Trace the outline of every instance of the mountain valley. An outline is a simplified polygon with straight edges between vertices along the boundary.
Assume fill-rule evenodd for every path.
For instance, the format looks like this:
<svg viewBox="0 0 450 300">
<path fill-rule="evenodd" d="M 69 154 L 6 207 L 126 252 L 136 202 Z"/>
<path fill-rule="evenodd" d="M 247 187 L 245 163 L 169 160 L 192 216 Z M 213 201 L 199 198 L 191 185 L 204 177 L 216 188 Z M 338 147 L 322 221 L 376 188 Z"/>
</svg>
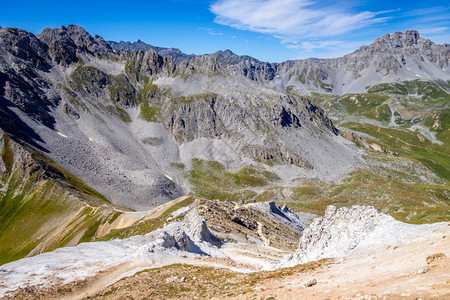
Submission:
<svg viewBox="0 0 450 300">
<path fill-rule="evenodd" d="M 391 272 L 392 278 L 412 277 L 388 288 L 385 294 L 398 298 L 423 273 L 417 273 L 428 256 L 442 252 L 442 261 L 428 264 L 422 287 L 411 290 L 411 297 L 444 297 L 450 295 L 448 253 L 448 223 L 450 219 L 449 154 L 450 44 L 439 45 L 421 37 L 417 31 L 388 34 L 344 57 L 267 63 L 226 50 L 204 55 L 187 55 L 178 50 L 151 46 L 143 42 L 111 42 L 90 34 L 79 25 L 44 30 L 38 35 L 16 28 L 0 28 L 0 225 L 0 297 L 31 299 L 105 297 L 110 299 L 129 297 L 125 285 L 141 290 L 139 278 L 151 278 L 161 271 L 167 278 L 159 284 L 166 298 L 224 297 L 223 288 L 213 285 L 209 294 L 201 291 L 215 277 L 225 276 L 230 298 L 283 297 L 298 292 L 298 288 L 284 295 L 273 287 L 297 277 L 302 283 L 301 290 L 312 298 L 325 298 L 318 289 L 322 285 L 336 291 L 342 284 L 369 282 L 370 272 L 366 272 L 360 281 L 352 277 L 330 280 L 345 268 L 362 273 L 368 258 L 395 260 L 394 267 L 383 265 L 372 280 L 380 284 L 383 272 Z M 320 283 L 306 293 L 303 275 Z M 410 264 L 399 267 L 409 248 L 413 250 Z M 202 284 L 197 285 L 190 274 L 187 270 L 195 269 Z M 382 295 L 383 289 L 364 287 L 362 291 Z M 338 296 L 353 297 L 360 291 L 349 289 Z M 256 278 L 250 287 L 237 281 L 251 281 Z M 144 298 L 148 295 L 140 292 L 133 297 Z"/>
</svg>

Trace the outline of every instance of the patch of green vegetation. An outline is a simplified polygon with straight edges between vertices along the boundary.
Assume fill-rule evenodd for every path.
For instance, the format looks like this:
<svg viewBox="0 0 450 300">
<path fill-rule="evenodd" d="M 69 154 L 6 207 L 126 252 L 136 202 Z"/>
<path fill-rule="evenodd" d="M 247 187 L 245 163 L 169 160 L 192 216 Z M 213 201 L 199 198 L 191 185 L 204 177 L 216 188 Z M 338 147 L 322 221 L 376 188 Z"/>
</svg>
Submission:
<svg viewBox="0 0 450 300">
<path fill-rule="evenodd" d="M 387 104 L 383 104 L 375 108 L 375 119 L 386 123 L 390 121 L 392 116 L 392 112 L 390 108 Z"/>
<path fill-rule="evenodd" d="M 262 202 L 273 201 L 275 198 L 276 200 L 276 195 L 277 195 L 274 191 L 270 190 L 266 190 L 259 194 L 255 197 L 252 199 L 256 202 Z"/>
<path fill-rule="evenodd" d="M 196 94 L 185 96 L 180 96 L 173 99 L 173 102 L 178 103 L 191 103 L 195 101 L 201 100 L 206 101 L 210 101 L 210 99 L 215 97 L 218 95 L 214 93 L 202 93 L 200 94 Z"/>
<path fill-rule="evenodd" d="M 108 87 L 111 103 L 119 103 L 125 106 L 136 106 L 138 98 L 137 100 L 136 92 L 133 86 L 125 75 L 121 75 L 117 76 L 109 76 L 110 80 L 110 83 Z"/>
<path fill-rule="evenodd" d="M 290 85 L 286 87 L 286 94 L 293 94 L 294 90 L 294 86 L 292 85 Z"/>
<path fill-rule="evenodd" d="M 115 115 L 116 116 L 124 122 L 128 123 L 131 122 L 131 119 L 128 113 L 122 108 L 118 106 L 111 105 L 107 105 L 109 106 L 106 106 L 106 110 L 111 114 Z"/>
<path fill-rule="evenodd" d="M 319 79 L 315 79 L 317 80 L 313 84 L 319 87 L 323 90 L 329 93 L 332 93 L 334 88 L 334 85 L 330 83 L 323 82 L 323 81 Z"/>
<path fill-rule="evenodd" d="M 370 118 L 376 119 L 376 108 L 383 104 L 389 97 L 387 96 L 375 94 L 354 94 L 350 95 L 346 95 L 338 101 L 345 106 L 346 111 L 350 114 L 355 114 L 369 117 Z"/>
<path fill-rule="evenodd" d="M 253 166 L 246 166 L 234 173 L 227 171 L 223 165 L 216 161 L 208 161 L 195 158 L 192 161 L 192 168 L 187 176 L 193 187 L 193 191 L 198 195 L 210 199 L 228 200 L 237 201 L 241 200 L 248 201 L 253 199 L 259 194 L 247 188 L 262 187 L 266 186 L 274 181 L 279 180 L 278 175 Z"/>
<path fill-rule="evenodd" d="M 289 73 L 288 81 L 290 81 L 292 77 L 294 74 L 294 72 L 290 72 L 292 73 Z"/>
<path fill-rule="evenodd" d="M 96 232 L 99 226 L 102 222 L 102 220 L 100 220 L 93 216 L 88 215 L 87 220 L 88 218 L 86 225 L 85 225 L 87 228 L 84 233 L 82 237 L 79 242 L 81 243 L 84 242 L 91 242 L 93 239 L 94 235 Z"/>
<path fill-rule="evenodd" d="M 148 77 L 145 77 L 144 81 L 145 83 L 144 87 L 142 91 L 142 101 L 146 100 L 149 98 L 153 97 L 158 90 L 158 86 L 155 84 L 153 84 L 153 81 L 148 79 Z"/>
<path fill-rule="evenodd" d="M 450 96 L 445 89 L 449 84 L 448 82 L 440 81 L 436 83 L 435 82 L 419 80 L 420 79 L 412 81 L 397 82 L 391 83 L 385 83 L 373 86 L 368 89 L 368 93 L 382 93 L 386 94 L 407 95 L 416 95 L 420 96 L 423 101 L 427 101 L 450 100 Z"/>
<path fill-rule="evenodd" d="M 184 170 L 185 168 L 185 164 L 183 163 L 171 162 L 170 165 L 180 170 Z"/>
<path fill-rule="evenodd" d="M 450 188 L 445 185 L 441 185 L 410 183 L 406 183 L 400 180 L 384 177 L 374 173 L 364 170 L 354 172 L 340 184 L 314 183 L 306 183 L 292 189 L 292 194 L 282 202 L 297 211 L 307 211 L 317 214 L 322 215 L 328 205 L 334 205 L 338 207 L 356 205 L 372 205 L 380 211 L 393 216 L 400 221 L 419 224 L 446 221 L 450 220 L 450 200 L 448 196 L 450 192 Z"/>
<path fill-rule="evenodd" d="M 137 71 L 136 66 L 134 61 L 128 60 L 125 64 L 125 72 L 129 75 L 136 75 L 137 73 Z"/>
<path fill-rule="evenodd" d="M 112 213 L 116 212 L 107 206 L 94 207 L 103 204 L 107 201 L 103 196 L 70 173 L 60 167 L 48 157 L 36 150 L 28 149 L 26 145 L 18 144 L 25 151 L 30 150 L 29 155 L 23 155 L 13 166 L 12 143 L 17 143 L 4 134 L 3 138 L 5 147 L 2 151 L 2 162 L 8 166 L 10 175 L 4 178 L 3 183 L 4 192 L 0 192 L 0 222 L 2 229 L 0 233 L 0 264 L 23 258 L 33 250 L 37 253 L 54 250 L 59 247 L 65 246 L 69 243 L 74 244 L 80 242 L 80 237 L 84 235 L 83 241 L 91 240 L 99 225 L 117 216 Z M 86 201 L 92 206 L 86 205 Z"/>
<path fill-rule="evenodd" d="M 150 104 L 148 101 L 142 101 L 140 107 L 140 112 L 139 117 L 144 120 L 148 122 L 158 122 L 160 118 L 161 114 L 161 108 Z"/>
<path fill-rule="evenodd" d="M 109 218 L 109 214 L 103 212 L 93 213 L 94 209 L 83 205 L 81 201 L 72 198 L 62 186 L 55 179 L 48 179 L 39 184 L 35 174 L 31 177 L 25 186 L 9 187 L 6 193 L 0 199 L 0 224 L 2 224 L 2 233 L 0 237 L 0 265 L 12 261 L 23 258 L 38 246 L 39 253 L 65 246 L 70 242 L 77 243 L 91 240 L 99 225 L 103 223 Z M 77 236 L 84 233 L 81 240 Z M 71 223 L 64 223 L 69 219 Z"/>
<path fill-rule="evenodd" d="M 145 80 L 145 85 L 142 91 L 141 95 L 140 112 L 139 117 L 144 120 L 148 122 L 159 122 L 161 115 L 161 108 L 150 100 L 156 98 L 159 90 L 157 85 L 153 84 L 154 83 L 145 76 L 144 82 Z"/>
<path fill-rule="evenodd" d="M 47 221 L 65 214 L 70 214 L 72 207 L 65 202 L 66 199 L 63 193 L 56 188 L 56 182 L 52 180 L 48 180 L 37 187 L 31 184 L 26 188 L 15 187 L 10 186 L 0 201 L 0 223 L 2 227 L 2 234 L 0 234 L 0 265 L 12 261 L 19 259 L 24 257 L 40 243 L 50 232 L 40 231 L 43 226 Z M 29 180 L 34 181 L 34 177 Z"/>
<path fill-rule="evenodd" d="M 108 223 L 111 224 L 120 216 L 124 213 L 117 211 L 116 212 L 115 211 L 109 219 L 108 218 Z"/>
<path fill-rule="evenodd" d="M 301 74 L 298 75 L 297 80 L 301 82 L 302 84 L 306 84 L 306 70 L 303 70 Z"/>
<path fill-rule="evenodd" d="M 422 141 L 418 138 L 417 133 L 406 130 L 378 127 L 370 124 L 350 123 L 345 123 L 340 125 L 355 131 L 366 133 L 374 138 L 384 147 L 400 154 L 405 157 L 419 161 L 431 169 L 442 178 L 446 180 L 450 180 L 450 148 L 446 145 L 439 145 L 428 140 Z"/>
</svg>

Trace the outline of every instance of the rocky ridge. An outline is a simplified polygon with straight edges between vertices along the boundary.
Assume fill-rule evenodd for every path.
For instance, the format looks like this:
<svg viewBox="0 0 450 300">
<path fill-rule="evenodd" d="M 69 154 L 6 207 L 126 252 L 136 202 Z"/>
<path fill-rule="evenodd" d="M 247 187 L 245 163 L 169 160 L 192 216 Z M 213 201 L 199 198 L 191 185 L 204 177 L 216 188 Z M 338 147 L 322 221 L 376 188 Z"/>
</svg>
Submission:
<svg viewBox="0 0 450 300">
<path fill-rule="evenodd" d="M 145 53 L 149 50 L 153 50 L 162 56 L 170 56 L 176 62 L 180 62 L 181 60 L 185 60 L 189 61 L 195 57 L 195 55 L 189 55 L 182 52 L 176 48 L 169 48 L 159 47 L 153 46 L 142 41 L 140 40 L 132 43 L 130 42 L 120 41 L 121 42 L 107 41 L 107 42 L 113 50 L 120 51 L 124 51 L 129 50 L 135 52 L 141 51 Z"/>
<path fill-rule="evenodd" d="M 419 79 L 432 80 L 449 80 L 450 76 L 448 67 L 450 58 L 450 44 L 438 45 L 420 36 L 419 32 L 412 30 L 408 30 L 404 32 L 396 32 L 392 34 L 387 34 L 377 39 L 371 45 L 363 46 L 352 53 L 339 58 L 321 59 L 312 58 L 303 60 L 295 60 L 277 63 L 262 62 L 247 55 L 239 56 L 228 50 L 215 52 L 206 56 L 240 74 L 252 80 L 284 92 L 295 93 L 307 95 L 311 92 L 321 92 L 340 95 L 351 93 L 365 92 L 368 87 L 382 83 Z M 115 49 L 137 51 L 139 43 L 115 45 L 110 43 Z M 173 53 L 162 49 L 155 50 L 162 55 L 172 56 L 177 63 L 181 62 L 179 52 Z M 191 60 L 192 56 L 185 59 Z"/>
<path fill-rule="evenodd" d="M 388 34 L 376 40 L 369 46 L 363 46 L 354 52 L 343 57 L 328 59 L 312 59 L 290 61 L 279 63 L 264 63 L 249 57 L 242 57 L 238 58 L 234 55 L 217 56 L 221 60 L 236 65 L 241 74 L 278 90 L 307 95 L 311 92 L 322 92 L 340 95 L 350 93 L 365 92 L 368 87 L 381 83 L 419 79 L 436 80 L 450 80 L 450 71 L 448 67 L 450 59 L 450 44 L 437 45 L 427 39 L 422 38 L 418 32 L 413 30 L 402 32 L 397 32 L 393 34 Z"/>
</svg>

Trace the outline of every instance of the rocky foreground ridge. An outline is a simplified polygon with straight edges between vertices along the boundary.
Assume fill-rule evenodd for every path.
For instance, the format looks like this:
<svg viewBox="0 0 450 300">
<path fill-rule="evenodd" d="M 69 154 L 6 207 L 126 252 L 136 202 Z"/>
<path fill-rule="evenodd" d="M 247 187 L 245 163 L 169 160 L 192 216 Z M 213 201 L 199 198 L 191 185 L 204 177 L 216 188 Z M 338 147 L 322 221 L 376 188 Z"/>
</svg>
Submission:
<svg viewBox="0 0 450 300">
<path fill-rule="evenodd" d="M 196 200 L 187 210 L 183 208 L 173 213 L 175 219 L 182 213 L 183 221 L 176 221 L 147 235 L 106 242 L 80 244 L 76 247 L 58 249 L 52 252 L 6 264 L 1 267 L 0 295 L 4 296 L 16 289 L 34 286 L 33 291 L 52 285 L 60 286 L 89 278 L 100 272 L 107 271 L 108 282 L 108 286 L 121 278 L 146 268 L 152 268 L 175 263 L 185 263 L 199 265 L 206 263 L 242 271 L 269 269 L 278 269 L 287 265 L 293 265 L 319 259 L 345 257 L 349 259 L 357 254 L 367 257 L 388 246 L 397 248 L 402 245 L 407 245 L 427 239 L 430 234 L 434 236 L 437 231 L 448 230 L 448 223 L 438 223 L 430 225 L 410 225 L 399 222 L 377 211 L 372 207 L 355 206 L 350 208 L 329 207 L 324 217 L 315 219 L 304 231 L 294 255 L 276 256 L 278 251 L 266 244 L 261 244 L 254 239 L 243 241 L 222 240 L 217 238 L 216 234 L 224 234 L 224 231 L 216 232 L 207 228 L 216 226 L 217 219 L 209 219 L 202 216 L 207 209 Z M 255 245 L 252 251 L 247 247 L 251 244 Z M 264 234 L 257 237 L 264 241 Z M 231 232 L 238 233 L 233 228 Z M 242 249 L 249 249 L 245 253 Z M 107 287 L 102 285 L 97 288 Z"/>
</svg>

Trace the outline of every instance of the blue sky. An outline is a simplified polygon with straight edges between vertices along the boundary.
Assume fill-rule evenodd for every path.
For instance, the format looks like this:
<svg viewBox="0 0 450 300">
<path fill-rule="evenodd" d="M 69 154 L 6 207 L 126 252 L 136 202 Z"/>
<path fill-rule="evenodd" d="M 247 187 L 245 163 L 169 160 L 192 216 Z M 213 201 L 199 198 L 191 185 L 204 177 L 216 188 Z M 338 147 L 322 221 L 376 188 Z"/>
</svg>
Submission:
<svg viewBox="0 0 450 300">
<path fill-rule="evenodd" d="M 47 27 L 53 28 L 61 25 L 76 24 L 82 26 L 93 35 L 98 34 L 106 40 L 124 41 L 135 41 L 139 39 L 156 46 L 167 47 L 175 47 L 186 53 L 202 54 L 228 49 L 240 55 L 249 55 L 264 61 L 277 62 L 286 60 L 313 57 L 335 57 L 347 54 L 385 34 L 410 29 L 418 30 L 423 36 L 437 43 L 450 43 L 450 5 L 448 1 L 430 1 L 416 0 L 402 1 L 396 0 L 384 1 L 275 0 L 218 0 L 204 1 L 200 0 L 120 1 L 23 1 L 1 0 L 0 27 L 18 27 L 37 34 Z"/>
</svg>

